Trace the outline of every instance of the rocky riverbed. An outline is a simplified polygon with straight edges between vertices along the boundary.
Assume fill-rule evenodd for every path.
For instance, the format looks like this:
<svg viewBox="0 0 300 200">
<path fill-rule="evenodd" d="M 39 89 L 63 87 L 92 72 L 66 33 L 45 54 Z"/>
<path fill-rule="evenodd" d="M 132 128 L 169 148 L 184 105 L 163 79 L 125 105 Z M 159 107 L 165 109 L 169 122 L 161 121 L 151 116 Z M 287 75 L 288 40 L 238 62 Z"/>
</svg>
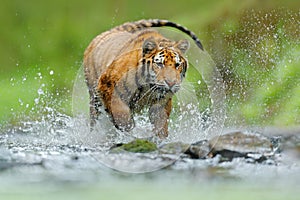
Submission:
<svg viewBox="0 0 300 200">
<path fill-rule="evenodd" d="M 203 140 L 190 144 L 179 142 L 169 143 L 157 145 L 147 140 L 137 140 L 124 144 L 118 144 L 105 151 L 95 147 L 89 147 L 78 144 L 66 144 L 48 141 L 44 142 L 27 133 L 1 133 L 0 138 L 0 183 L 1 187 L 0 194 L 13 194 L 15 189 L 24 195 L 23 185 L 34 190 L 43 191 L 50 186 L 55 191 L 60 191 L 66 187 L 93 186 L 98 185 L 102 186 L 113 185 L 117 187 L 122 187 L 132 185 L 137 188 L 139 184 L 167 185 L 170 189 L 170 184 L 177 188 L 192 188 L 203 185 L 207 186 L 216 184 L 220 187 L 233 184 L 233 188 L 241 185 L 250 186 L 274 188 L 280 187 L 289 188 L 289 197 L 294 197 L 293 192 L 299 191 L 300 173 L 300 135 L 297 131 L 276 133 L 271 134 L 266 131 L 229 131 L 217 137 L 207 140 Z"/>
</svg>

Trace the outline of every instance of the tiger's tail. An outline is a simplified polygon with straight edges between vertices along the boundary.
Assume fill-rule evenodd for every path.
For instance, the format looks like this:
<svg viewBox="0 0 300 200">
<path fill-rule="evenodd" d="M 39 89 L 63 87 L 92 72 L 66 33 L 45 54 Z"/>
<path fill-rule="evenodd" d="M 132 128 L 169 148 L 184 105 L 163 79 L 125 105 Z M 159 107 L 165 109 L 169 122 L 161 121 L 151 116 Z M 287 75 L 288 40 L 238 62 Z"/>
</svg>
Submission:
<svg viewBox="0 0 300 200">
<path fill-rule="evenodd" d="M 150 19 L 148 20 L 141 20 L 134 22 L 128 22 L 115 28 L 115 30 L 120 31 L 124 31 L 132 33 L 134 33 L 143 29 L 153 27 L 170 27 L 175 28 L 190 36 L 195 42 L 198 47 L 202 50 L 204 50 L 204 49 L 202 44 L 196 35 L 191 31 L 185 27 L 181 25 L 167 20 L 155 19 Z"/>
</svg>

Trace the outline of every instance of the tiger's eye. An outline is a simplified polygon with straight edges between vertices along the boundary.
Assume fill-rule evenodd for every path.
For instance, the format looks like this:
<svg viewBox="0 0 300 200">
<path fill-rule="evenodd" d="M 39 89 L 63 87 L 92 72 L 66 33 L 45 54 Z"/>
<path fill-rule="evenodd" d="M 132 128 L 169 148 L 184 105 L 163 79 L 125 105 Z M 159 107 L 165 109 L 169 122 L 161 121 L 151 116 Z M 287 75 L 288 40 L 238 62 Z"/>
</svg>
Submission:
<svg viewBox="0 0 300 200">
<path fill-rule="evenodd" d="M 180 67 L 181 63 L 177 62 L 175 64 L 175 68 L 178 69 Z"/>
<path fill-rule="evenodd" d="M 153 60 L 156 65 L 161 68 L 163 67 L 163 63 L 161 58 L 157 57 L 156 56 Z"/>
<path fill-rule="evenodd" d="M 156 63 L 160 62 L 160 59 L 158 58 L 154 58 L 154 62 Z"/>
</svg>

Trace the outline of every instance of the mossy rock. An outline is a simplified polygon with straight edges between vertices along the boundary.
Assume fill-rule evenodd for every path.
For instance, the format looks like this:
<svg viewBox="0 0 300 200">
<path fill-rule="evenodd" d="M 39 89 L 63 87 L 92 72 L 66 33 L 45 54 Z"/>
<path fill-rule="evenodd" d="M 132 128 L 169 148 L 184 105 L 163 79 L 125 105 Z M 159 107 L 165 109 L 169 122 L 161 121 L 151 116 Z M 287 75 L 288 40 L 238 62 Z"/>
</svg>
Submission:
<svg viewBox="0 0 300 200">
<path fill-rule="evenodd" d="M 157 150 L 157 145 L 152 142 L 151 142 L 147 140 L 137 139 L 125 144 L 120 145 L 122 146 L 117 147 L 118 150 L 124 150 L 129 152 L 140 153 L 145 153 L 152 152 Z M 115 152 L 121 152 L 119 151 L 115 151 L 116 149 L 112 151 Z"/>
</svg>

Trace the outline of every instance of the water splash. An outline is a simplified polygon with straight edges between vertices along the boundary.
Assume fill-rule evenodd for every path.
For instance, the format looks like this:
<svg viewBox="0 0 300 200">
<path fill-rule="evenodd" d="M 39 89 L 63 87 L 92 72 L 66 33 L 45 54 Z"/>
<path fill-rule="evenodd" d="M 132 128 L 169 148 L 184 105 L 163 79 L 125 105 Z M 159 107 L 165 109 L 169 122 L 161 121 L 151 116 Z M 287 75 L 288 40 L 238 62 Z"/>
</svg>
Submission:
<svg viewBox="0 0 300 200">
<path fill-rule="evenodd" d="M 228 123 L 232 126 L 236 126 L 248 124 L 255 125 L 273 125 L 282 126 L 299 124 L 299 111 L 297 111 L 297 103 L 290 101 L 292 95 L 294 100 L 300 95 L 296 93 L 299 86 L 299 74 L 292 70 L 289 71 L 290 76 L 280 80 L 276 77 L 278 72 L 283 70 L 285 65 L 291 69 L 299 67 L 299 53 L 300 31 L 299 27 L 300 17 L 298 9 L 290 10 L 283 8 L 269 9 L 246 9 L 239 13 L 236 19 L 224 17 L 214 24 L 214 30 L 209 35 L 211 42 L 211 49 L 218 67 L 220 69 L 226 85 L 226 92 L 228 95 L 228 107 L 230 119 Z M 292 84 L 288 82 L 294 80 Z M 286 106 L 288 104 L 294 106 Z"/>
<path fill-rule="evenodd" d="M 175 96 L 173 104 L 174 106 L 169 123 L 169 137 L 162 143 L 179 142 L 191 143 L 217 136 L 221 134 L 224 125 L 225 117 L 225 95 L 223 81 L 213 61 L 207 52 L 200 50 L 189 37 L 187 37 L 181 33 L 162 28 L 156 28 L 168 38 L 175 40 L 183 39 L 184 38 L 190 40 L 191 47 L 187 55 L 190 65 L 186 76 L 191 78 L 184 81 L 182 88 Z M 115 144 L 128 142 L 136 138 L 146 138 L 153 137 L 152 126 L 148 118 L 147 112 L 134 116 L 136 124 L 134 129 L 127 133 L 117 130 L 106 115 L 102 114 L 98 122 L 93 131 L 89 131 L 89 97 L 82 68 L 80 68 L 74 83 L 72 98 L 72 106 L 75 122 L 75 126 L 80 130 L 85 129 L 79 132 L 77 140 L 79 140 L 94 144 L 96 142 L 105 149 L 107 149 Z M 112 158 L 107 155 L 104 157 L 99 157 L 99 161 L 112 168 L 124 171 L 137 172 L 144 172 L 145 168 L 141 167 L 138 171 L 135 164 L 133 169 L 130 165 L 125 165 L 115 164 L 114 160 L 118 159 L 114 157 Z M 159 168 L 155 163 L 146 169 L 151 171 Z M 164 163 L 164 167 L 174 162 L 174 159 L 170 162 Z M 81 119 L 84 119 L 84 123 L 82 123 Z M 79 117 L 79 121 L 75 119 Z M 174 156 L 179 157 L 179 154 Z"/>
</svg>

